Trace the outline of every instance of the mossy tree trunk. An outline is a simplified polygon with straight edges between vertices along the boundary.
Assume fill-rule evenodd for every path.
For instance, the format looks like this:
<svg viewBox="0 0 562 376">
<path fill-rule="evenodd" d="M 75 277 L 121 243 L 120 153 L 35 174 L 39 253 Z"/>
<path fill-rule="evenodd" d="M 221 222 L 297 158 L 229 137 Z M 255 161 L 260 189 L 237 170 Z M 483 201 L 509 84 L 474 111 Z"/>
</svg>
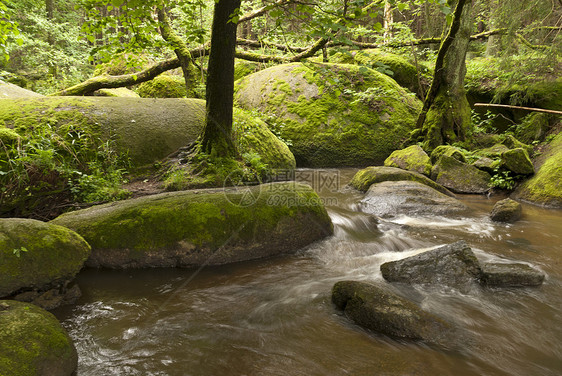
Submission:
<svg viewBox="0 0 562 376">
<path fill-rule="evenodd" d="M 237 27 L 237 15 L 242 0 L 219 0 L 215 2 L 211 39 L 211 48 L 209 57 L 206 90 L 206 123 L 201 140 L 201 151 L 217 157 L 232 157 L 236 155 L 236 150 L 232 138 L 234 79 L 234 64 Z"/>
<path fill-rule="evenodd" d="M 425 150 L 431 150 L 442 144 L 465 140 L 468 128 L 471 120 L 469 104 L 467 100 L 464 85 L 464 80 L 466 72 L 466 66 L 465 62 L 470 36 L 472 0 L 456 0 L 456 5 L 453 15 L 453 19 L 447 35 L 442 41 L 436 61 L 434 77 L 429 91 L 426 97 L 422 111 L 418 119 L 417 128 L 422 131 L 419 138 L 423 141 Z"/>
<path fill-rule="evenodd" d="M 160 33 L 167 42 L 171 44 L 177 57 L 183 72 L 186 88 L 187 97 L 195 97 L 195 87 L 197 86 L 199 73 L 193 62 L 192 56 L 187 45 L 173 30 L 166 10 L 164 1 L 162 1 L 158 10 L 158 18 L 160 25 Z"/>
</svg>

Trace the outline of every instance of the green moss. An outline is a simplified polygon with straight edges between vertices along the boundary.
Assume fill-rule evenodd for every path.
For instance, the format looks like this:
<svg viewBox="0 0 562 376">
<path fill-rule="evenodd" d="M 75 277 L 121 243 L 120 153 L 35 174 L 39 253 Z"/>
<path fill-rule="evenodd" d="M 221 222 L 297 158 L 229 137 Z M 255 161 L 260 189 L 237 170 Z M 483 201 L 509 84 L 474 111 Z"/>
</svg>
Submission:
<svg viewBox="0 0 562 376">
<path fill-rule="evenodd" d="M 443 155 L 434 166 L 431 173 L 431 177 L 436 183 L 440 184 L 456 193 L 486 193 L 489 189 L 491 178 L 490 174 L 475 167 L 461 162 L 454 158 Z"/>
<path fill-rule="evenodd" d="M 530 179 L 524 182 L 514 193 L 514 198 L 519 198 L 526 201 L 541 205 L 562 208 L 562 133 L 559 133 L 549 145 L 546 153 L 541 156 L 539 161 L 540 167 L 534 176 Z"/>
<path fill-rule="evenodd" d="M 96 66 L 94 72 L 94 76 L 99 76 L 105 74 L 115 76 L 133 73 L 143 70 L 150 63 L 149 59 L 145 56 L 122 54 L 118 54 L 112 58 L 109 62 L 103 63 Z"/>
<path fill-rule="evenodd" d="M 137 93 L 129 89 L 125 88 L 118 88 L 114 89 L 103 89 L 97 90 L 94 94 L 95 96 L 116 97 L 136 97 L 136 98 L 140 97 Z"/>
<path fill-rule="evenodd" d="M 23 288 L 40 288 L 72 279 L 82 267 L 90 253 L 90 247 L 79 235 L 65 228 L 44 223 L 39 221 L 24 219 L 0 219 L 0 297 L 9 295 Z"/>
<path fill-rule="evenodd" d="M 137 87 L 137 92 L 141 98 L 184 98 L 187 94 L 187 90 L 184 78 L 180 76 L 174 76 L 165 74 L 161 74 L 150 81 L 144 82 Z"/>
<path fill-rule="evenodd" d="M 0 124 L 0 143 L 7 146 L 11 146 L 15 144 L 20 138 L 19 134 L 14 131 L 13 130 L 8 128 L 2 127 L 2 124 Z"/>
<path fill-rule="evenodd" d="M 534 173 L 534 168 L 526 150 L 522 148 L 515 148 L 502 153 L 501 158 L 504 167 L 509 170 L 516 174 L 529 175 Z"/>
<path fill-rule="evenodd" d="M 77 369 L 77 355 L 72 341 L 55 317 L 51 314 L 31 304 L 5 300 L 0 302 L 0 374 L 13 376 L 48 375 L 70 375 Z"/>
<path fill-rule="evenodd" d="M 550 115 L 543 113 L 535 112 L 528 115 L 522 119 L 521 123 L 514 127 L 514 131 L 515 137 L 520 140 L 524 143 L 530 144 L 535 141 L 539 141 L 543 140 L 544 136 L 549 129 L 549 125 Z"/>
<path fill-rule="evenodd" d="M 133 266 L 147 266 L 152 254 L 164 259 L 170 257 L 177 266 L 179 254 L 186 258 L 183 263 L 192 265 L 207 262 L 212 263 L 223 263 L 258 257 L 284 251 L 310 240 L 291 238 L 292 231 L 303 232 L 306 223 L 315 223 L 319 228 L 309 229 L 315 239 L 322 233 L 324 237 L 331 232 L 331 222 L 319 198 L 309 186 L 293 183 L 282 183 L 243 188 L 220 190 L 175 192 L 125 201 L 113 206 L 105 205 L 62 215 L 52 222 L 75 229 L 92 245 L 93 257 L 106 251 L 116 255 L 122 264 Z M 223 249 L 231 254 L 219 256 L 213 253 Z"/>
<path fill-rule="evenodd" d="M 417 172 L 429 176 L 432 165 L 429 156 L 417 145 L 413 145 L 405 149 L 395 151 L 385 160 L 384 165 L 388 167 L 395 167 Z"/>
<path fill-rule="evenodd" d="M 386 167 L 372 166 L 361 170 L 356 173 L 349 184 L 354 188 L 365 193 L 372 184 L 379 183 L 386 181 L 412 181 L 421 183 L 449 196 L 453 196 L 452 193 L 442 186 L 423 175 L 412 171 L 408 171 L 392 167 Z"/>
<path fill-rule="evenodd" d="M 431 153 L 430 157 L 432 163 L 436 163 L 439 159 L 443 155 L 454 158 L 461 162 L 465 162 L 466 160 L 465 156 L 461 150 L 453 146 L 447 145 L 440 145 L 434 149 Z"/>
<path fill-rule="evenodd" d="M 244 60 L 236 60 L 235 66 L 234 69 L 234 79 L 235 81 L 240 79 L 261 69 L 259 64 L 257 63 Z"/>
<path fill-rule="evenodd" d="M 240 105 L 248 109 L 255 109 L 270 116 L 263 120 L 284 139 L 292 142 L 291 149 L 299 166 L 327 167 L 332 166 L 353 166 L 380 163 L 407 138 L 415 122 L 420 103 L 408 94 L 389 78 L 375 71 L 350 65 L 316 64 L 288 64 L 267 69 L 246 77 L 238 82 L 235 97 Z"/>
<path fill-rule="evenodd" d="M 531 155 L 533 151 L 533 147 L 525 144 L 516 139 L 515 137 L 509 134 L 505 135 L 501 135 L 501 143 L 506 146 L 510 149 L 522 148 L 523 149 L 530 155 Z"/>
</svg>

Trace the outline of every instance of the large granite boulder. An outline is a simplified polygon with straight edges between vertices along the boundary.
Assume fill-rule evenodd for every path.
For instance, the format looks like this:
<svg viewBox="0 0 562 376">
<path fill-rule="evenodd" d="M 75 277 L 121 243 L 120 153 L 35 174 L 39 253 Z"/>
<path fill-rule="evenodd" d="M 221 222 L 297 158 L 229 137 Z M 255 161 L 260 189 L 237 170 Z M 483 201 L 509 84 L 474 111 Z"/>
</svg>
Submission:
<svg viewBox="0 0 562 376">
<path fill-rule="evenodd" d="M 413 181 L 386 181 L 384 182 L 372 184 L 365 196 L 360 202 L 361 211 L 383 217 L 395 216 L 403 214 L 411 216 L 436 215 L 449 215 L 462 213 L 467 211 L 468 207 L 458 200 L 421 183 Z"/>
<path fill-rule="evenodd" d="M 421 174 L 414 172 L 392 167 L 372 166 L 361 170 L 356 173 L 349 184 L 352 187 L 362 192 L 366 192 L 372 184 L 379 183 L 386 181 L 413 181 L 421 183 L 430 187 L 448 196 L 454 197 L 454 194 L 447 189 Z"/>
<path fill-rule="evenodd" d="M 92 245 L 92 255 L 87 262 L 88 266 L 117 268 L 166 267 L 184 267 L 223 264 L 260 258 L 295 251 L 313 242 L 332 234 L 332 223 L 318 195 L 307 185 L 289 182 L 246 187 L 171 192 L 97 206 L 65 214 L 55 219 L 52 223 L 68 227 L 82 235 Z"/>
<path fill-rule="evenodd" d="M 508 198 L 503 200 L 498 201 L 494 206 L 490 214 L 490 220 L 498 222 L 514 222 L 520 219 L 522 214 L 522 208 L 521 204 L 514 200 Z"/>
<path fill-rule="evenodd" d="M 12 296 L 19 293 L 21 300 L 38 301 L 42 307 L 51 309 L 68 299 L 65 295 L 67 288 L 72 289 L 69 283 L 81 269 L 90 254 L 90 247 L 83 238 L 76 233 L 64 227 L 35 220 L 34 219 L 0 219 L 0 297 Z M 76 287 L 70 295 L 76 295 Z"/>
<path fill-rule="evenodd" d="M 291 142 L 291 150 L 295 156 L 298 166 L 313 167 L 355 166 L 380 164 L 407 139 L 415 124 L 421 102 L 401 88 L 394 80 L 372 69 L 346 64 L 294 63 L 275 66 L 246 76 L 236 82 L 235 101 L 243 108 L 258 111 L 267 117 L 266 121 L 283 139 Z"/>
<path fill-rule="evenodd" d="M 78 358 L 76 350 L 70 337 L 54 316 L 48 312 L 32 304 L 3 299 L 0 303 L 0 375 L 13 376 L 67 376 L 74 375 L 77 368 Z"/>
<path fill-rule="evenodd" d="M 463 240 L 458 242 L 444 246 L 409 257 L 403 259 L 382 264 L 380 268 L 382 275 L 387 281 L 414 284 L 431 284 L 456 288 L 460 290 L 466 290 L 480 277 L 481 269 L 478 261 L 471 249 Z"/>
<path fill-rule="evenodd" d="M 382 287 L 364 282 L 352 281 L 339 281 L 332 288 L 332 300 L 336 307 L 344 311 L 345 315 L 358 325 L 376 332 L 399 339 L 420 340 L 428 343 L 451 346 L 453 329 L 451 325 L 437 316 L 423 310 L 412 302 L 392 292 L 386 287 Z"/>
<path fill-rule="evenodd" d="M 384 166 L 401 168 L 402 169 L 412 171 L 428 176 L 430 175 L 432 166 L 430 158 L 420 146 L 416 145 L 413 145 L 404 149 L 394 151 L 384 162 Z"/>
<path fill-rule="evenodd" d="M 155 99 L 116 97 L 45 97 L 38 98 L 5 99 L 0 107 L 0 130 L 3 125 L 20 136 L 29 139 L 38 136 L 56 138 L 68 149 L 80 147 L 78 155 L 82 164 L 87 166 L 89 161 L 84 158 L 94 157 L 103 143 L 108 142 L 113 152 L 129 157 L 131 169 L 153 164 L 181 148 L 194 142 L 201 133 L 205 123 L 205 101 L 197 99 Z M 277 168 L 290 169 L 295 167 L 294 157 L 285 144 L 281 141 L 267 128 L 266 124 L 252 116 L 246 111 L 235 109 L 233 130 L 241 153 L 258 153 L 263 163 Z"/>
<path fill-rule="evenodd" d="M 456 193 L 484 193 L 488 191 L 491 178 L 490 174 L 475 167 L 459 161 L 455 158 L 444 155 L 442 155 L 433 167 L 431 174 L 431 178 L 437 183 L 447 188 Z"/>
<path fill-rule="evenodd" d="M 539 157 L 536 163 L 539 167 L 535 175 L 521 184 L 514 192 L 511 197 L 536 204 L 541 205 L 558 208 L 562 208 L 562 133 L 559 133 L 548 146 L 547 150 Z"/>
</svg>

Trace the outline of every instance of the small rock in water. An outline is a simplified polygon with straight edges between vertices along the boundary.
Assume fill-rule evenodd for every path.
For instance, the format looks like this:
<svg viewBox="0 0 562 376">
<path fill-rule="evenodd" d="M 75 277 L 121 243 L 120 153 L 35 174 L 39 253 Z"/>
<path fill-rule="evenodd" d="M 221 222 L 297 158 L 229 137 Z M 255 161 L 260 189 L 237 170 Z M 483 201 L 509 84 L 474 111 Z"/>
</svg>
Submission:
<svg viewBox="0 0 562 376">
<path fill-rule="evenodd" d="M 491 220 L 498 222 L 507 222 L 509 223 L 514 222 L 520 219 L 522 214 L 522 208 L 521 204 L 514 200 L 507 198 L 496 203 L 493 208 L 490 215 Z"/>
<path fill-rule="evenodd" d="M 453 327 L 447 322 L 435 315 L 423 310 L 412 302 L 392 292 L 385 288 L 364 282 L 354 281 L 339 281 L 332 288 L 332 301 L 337 307 L 345 312 L 346 316 L 359 325 L 382 334 L 397 338 L 415 340 L 421 340 L 428 343 L 449 346 L 453 343 Z"/>
<path fill-rule="evenodd" d="M 444 285 L 459 289 L 466 289 L 477 280 L 481 272 L 479 263 L 471 249 L 463 240 L 447 245 L 407 258 L 382 264 L 380 268 L 383 276 L 387 281 L 395 282 Z"/>
<path fill-rule="evenodd" d="M 541 285 L 543 283 L 545 276 L 542 272 L 526 264 L 516 263 L 505 264 L 497 263 L 488 263 L 482 265 L 481 283 L 488 286 L 501 287 L 512 287 L 535 286 Z"/>
</svg>

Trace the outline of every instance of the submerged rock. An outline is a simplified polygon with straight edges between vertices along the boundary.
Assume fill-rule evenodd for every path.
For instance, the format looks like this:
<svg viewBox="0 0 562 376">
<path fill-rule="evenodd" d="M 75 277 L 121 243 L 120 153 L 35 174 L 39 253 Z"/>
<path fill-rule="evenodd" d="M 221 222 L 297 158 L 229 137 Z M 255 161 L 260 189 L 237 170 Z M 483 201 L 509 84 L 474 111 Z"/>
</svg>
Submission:
<svg viewBox="0 0 562 376">
<path fill-rule="evenodd" d="M 442 155 L 434 166 L 431 173 L 431 178 L 437 183 L 447 188 L 456 193 L 484 193 L 488 191 L 491 178 L 490 174 L 475 167 L 461 162 L 450 156 Z"/>
<path fill-rule="evenodd" d="M 537 286 L 541 285 L 545 278 L 544 273 L 526 264 L 516 263 L 511 263 L 507 264 L 501 263 L 486 263 L 482 265 L 481 283 L 488 286 L 499 287 L 514 287 Z"/>
<path fill-rule="evenodd" d="M 372 184 L 365 196 L 361 201 L 361 205 L 362 211 L 382 217 L 393 216 L 404 214 L 413 216 L 420 215 L 448 215 L 461 213 L 467 211 L 468 207 L 458 200 L 421 183 L 413 181 L 388 181 L 384 182 Z"/>
<path fill-rule="evenodd" d="M 392 167 L 372 166 L 361 170 L 356 173 L 349 184 L 354 188 L 365 193 L 372 184 L 379 183 L 386 181 L 413 181 L 421 183 L 430 187 L 448 196 L 454 197 L 454 194 L 447 189 L 421 174 L 414 172 Z"/>
<path fill-rule="evenodd" d="M 5 297 L 16 293 L 20 294 L 28 292 L 30 302 L 52 289 L 65 291 L 69 280 L 73 279 L 83 266 L 90 253 L 90 247 L 82 237 L 67 228 L 35 220 L 15 219 L 0 219 L 0 297 Z M 53 308 L 57 306 L 56 302 L 46 302 L 46 296 L 43 296 L 44 307 Z M 60 302 L 64 301 L 64 293 L 62 293 Z"/>
<path fill-rule="evenodd" d="M 521 184 L 510 197 L 541 205 L 558 208 L 562 208 L 562 133 L 559 133 L 549 145 L 547 151 L 540 156 L 537 162 L 539 167 L 535 175 Z"/>
<path fill-rule="evenodd" d="M 316 167 L 356 166 L 382 163 L 392 152 L 400 147 L 401 141 L 406 139 L 413 128 L 421 103 L 390 78 L 374 70 L 354 65 L 338 64 L 307 64 L 295 63 L 275 66 L 247 76 L 237 81 L 235 99 L 239 105 L 247 109 L 255 109 L 269 116 L 266 122 L 278 131 L 283 139 L 292 141 L 291 150 L 295 156 L 298 166 Z M 330 82 L 340 82 L 336 86 Z"/>
<path fill-rule="evenodd" d="M 69 376 L 75 374 L 77 368 L 78 358 L 76 350 L 70 337 L 54 316 L 48 312 L 32 304 L 6 300 L 2 300 L 0 304 L 0 375 L 13 376 Z"/>
<path fill-rule="evenodd" d="M 399 260 L 385 263 L 380 267 L 383 278 L 391 282 L 398 282 L 414 284 L 430 284 L 443 285 L 463 290 L 469 287 L 479 278 L 481 270 L 477 259 L 469 246 L 463 240 Z"/>
<path fill-rule="evenodd" d="M 332 234 L 332 223 L 319 197 L 309 186 L 292 182 L 259 185 L 259 186 L 172 192 L 107 204 L 65 214 L 51 222 L 73 229 L 83 236 L 92 246 L 92 255 L 87 262 L 88 266 L 117 268 L 166 267 L 188 267 L 202 265 L 216 265 L 261 258 L 294 251 Z"/>
<path fill-rule="evenodd" d="M 363 327 L 385 335 L 401 339 L 418 340 L 434 344 L 445 345 L 450 345 L 453 331 L 452 326 L 441 318 L 423 310 L 419 306 L 384 288 L 364 282 L 348 281 L 339 281 L 332 288 L 332 300 L 336 307 L 344 311 L 345 315 L 357 324 Z"/>
<path fill-rule="evenodd" d="M 384 162 L 384 166 L 401 168 L 402 169 L 412 171 L 428 176 L 430 175 L 432 165 L 429 157 L 421 147 L 417 145 L 413 145 L 404 149 L 394 151 Z"/>
<path fill-rule="evenodd" d="M 520 219 L 522 214 L 522 207 L 520 203 L 511 199 L 507 198 L 496 203 L 493 208 L 490 215 L 491 220 L 499 222 L 514 222 Z"/>
</svg>

